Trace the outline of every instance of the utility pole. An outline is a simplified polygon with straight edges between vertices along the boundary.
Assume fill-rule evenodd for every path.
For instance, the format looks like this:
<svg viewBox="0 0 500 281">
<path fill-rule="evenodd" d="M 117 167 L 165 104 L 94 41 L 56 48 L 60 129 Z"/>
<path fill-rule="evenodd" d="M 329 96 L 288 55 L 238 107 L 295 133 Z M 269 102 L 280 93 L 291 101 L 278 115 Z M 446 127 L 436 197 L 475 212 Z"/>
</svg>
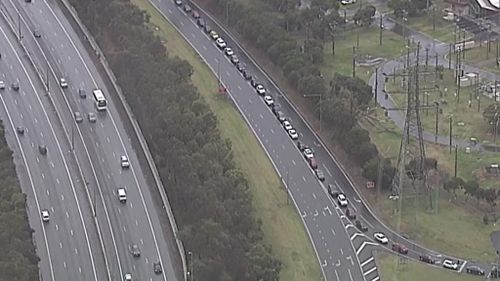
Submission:
<svg viewBox="0 0 500 281">
<path fill-rule="evenodd" d="M 462 58 L 465 59 L 465 54 L 466 50 L 465 46 L 466 40 L 466 31 L 467 30 L 463 29 L 462 47 L 462 51 L 461 49 L 462 54 Z"/>
<path fill-rule="evenodd" d="M 449 116 L 449 144 L 450 154 L 452 151 L 452 137 L 453 121 L 453 116 L 451 113 Z"/>
<path fill-rule="evenodd" d="M 433 6 L 433 24 L 432 22 L 433 26 L 433 32 L 435 32 L 436 25 L 435 22 L 435 6 Z"/>
<path fill-rule="evenodd" d="M 435 122 L 435 143 L 439 142 L 438 141 L 438 137 L 439 121 L 439 102 L 435 102 L 436 109 Z"/>
<path fill-rule="evenodd" d="M 378 67 L 376 67 L 375 72 L 375 88 L 374 92 L 375 106 L 377 106 L 378 102 Z"/>
<path fill-rule="evenodd" d="M 455 161 L 454 165 L 455 163 L 454 168 L 454 177 L 457 178 L 457 174 L 458 162 L 458 145 L 455 145 Z"/>
<path fill-rule="evenodd" d="M 19 12 L 18 13 L 18 29 L 19 41 L 21 41 L 23 37 L 22 38 L 21 22 L 21 16 Z"/>
<path fill-rule="evenodd" d="M 426 52 L 425 56 L 426 54 L 425 61 L 425 65 L 428 66 L 428 56 L 429 50 L 426 46 L 425 52 Z"/>
<path fill-rule="evenodd" d="M 383 15 L 380 15 L 379 30 L 379 45 L 382 45 L 382 41 L 383 25 Z M 497 45 L 498 47 L 498 44 Z"/>
<path fill-rule="evenodd" d="M 450 42 L 449 46 L 448 59 L 448 69 L 451 70 L 451 63 L 452 59 L 451 54 L 452 49 L 452 45 Z"/>
<path fill-rule="evenodd" d="M 356 76 L 356 71 L 355 60 L 356 52 L 356 48 L 357 47 L 353 46 L 352 51 L 352 75 L 354 79 Z"/>
</svg>

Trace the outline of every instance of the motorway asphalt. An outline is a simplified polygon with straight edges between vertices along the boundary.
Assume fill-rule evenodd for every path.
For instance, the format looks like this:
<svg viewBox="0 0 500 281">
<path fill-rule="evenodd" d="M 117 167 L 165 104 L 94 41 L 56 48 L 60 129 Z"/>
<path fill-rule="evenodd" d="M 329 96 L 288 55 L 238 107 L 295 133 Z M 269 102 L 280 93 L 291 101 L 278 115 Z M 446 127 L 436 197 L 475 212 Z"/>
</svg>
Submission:
<svg viewBox="0 0 500 281">
<path fill-rule="evenodd" d="M 172 262 L 176 255 L 169 250 L 153 197 L 157 196 L 149 187 L 135 152 L 109 92 L 82 43 L 56 3 L 48 1 L 21 2 L 5 1 L 5 7 L 11 17 L 17 19 L 20 11 L 22 40 L 33 58 L 38 69 L 47 75 L 51 99 L 56 113 L 60 118 L 69 144 L 74 147 L 76 160 L 79 164 L 77 174 L 82 174 L 87 192 L 92 199 L 86 202 L 87 217 L 92 217 L 92 210 L 95 206 L 99 228 L 103 238 L 106 258 L 111 279 L 120 281 L 126 273 L 131 273 L 135 280 L 178 280 Z M 108 108 L 106 112 L 97 112 L 94 106 L 92 92 L 94 88 L 101 88 L 108 99 Z M 118 187 L 125 187 L 127 191 L 127 204 L 119 203 L 116 192 Z M 129 246 L 135 242 L 141 250 L 141 258 L 134 258 L 129 251 Z M 122 170 L 119 159 L 121 155 L 127 155 L 131 164 L 130 169 Z M 162 262 L 163 274 L 157 276 L 153 271 L 153 262 Z M 73 116 L 74 111 L 79 111 L 84 118 L 83 123 L 76 123 Z M 65 89 L 59 87 L 58 80 L 62 76 L 69 82 L 69 87 Z M 97 114 L 97 123 L 90 123 L 87 119 L 89 111 Z M 87 99 L 81 99 L 77 94 L 80 87 L 87 92 Z M 42 38 L 35 38 L 32 33 L 36 28 L 40 33 Z M 69 209 L 75 208 L 73 203 L 64 205 Z M 65 139 L 63 134 L 59 134 L 58 140 Z M 54 150 L 48 148 L 48 155 Z M 67 275 L 60 275 L 67 279 Z M 62 260 L 61 256 L 56 257 Z"/>
<path fill-rule="evenodd" d="M 323 184 L 318 181 L 302 156 L 267 106 L 214 43 L 196 24 L 192 17 L 185 13 L 170 0 L 149 0 L 153 5 L 169 20 L 205 61 L 215 74 L 219 73 L 222 80 L 240 111 L 268 154 L 282 178 L 286 182 L 317 252 L 326 280 L 378 280 L 378 273 L 372 256 L 373 250 L 389 250 L 393 242 L 404 243 L 409 249 L 408 258 L 419 260 L 419 255 L 431 255 L 436 261 L 435 267 L 440 267 L 444 257 L 460 261 L 458 272 L 462 272 L 465 267 L 477 263 L 453 257 L 449 257 L 421 246 L 413 241 L 404 238 L 381 222 L 364 203 L 339 164 L 287 100 L 281 91 L 244 51 L 240 45 L 202 11 L 203 17 L 224 39 L 254 77 L 265 86 L 267 90 L 280 105 L 282 110 L 300 134 L 300 140 L 313 147 L 319 166 L 325 173 L 326 179 Z M 359 232 L 345 216 L 343 212 L 325 191 L 327 184 L 332 184 L 345 193 L 349 199 L 350 205 L 356 212 L 358 216 L 369 228 L 366 233 Z M 377 231 L 383 231 L 391 242 L 383 249 L 374 241 L 372 234 Z M 480 264 L 487 272 L 491 265 Z"/>
<path fill-rule="evenodd" d="M 59 280 L 71 276 L 72 280 L 90 280 L 105 279 L 102 256 L 99 255 L 100 249 L 91 213 L 86 204 L 78 203 L 87 196 L 82 192 L 82 185 L 75 176 L 76 168 L 68 155 L 69 147 L 67 142 L 59 141 L 61 130 L 56 126 L 51 126 L 57 122 L 44 91 L 28 61 L 17 43 L 17 39 L 10 30 L 5 20 L 1 16 L 0 25 L 0 43 L 2 54 L 0 61 L 1 80 L 7 84 L 5 90 L 1 90 L 0 97 L 2 104 L 0 112 L 6 131 L 6 137 L 10 146 L 14 151 L 14 159 L 23 191 L 27 196 L 28 214 L 31 226 L 35 231 L 34 239 L 38 256 L 40 257 L 40 272 L 45 280 Z M 50 211 L 50 221 L 42 224 L 40 212 L 43 208 Z M 45 145 L 48 151 L 47 155 L 39 154 L 38 145 Z M 20 88 L 18 92 L 12 90 L 10 86 L 13 82 L 19 83 Z M 19 126 L 25 128 L 24 134 L 17 134 L 15 128 Z"/>
<path fill-rule="evenodd" d="M 378 276 L 374 262 L 366 265 L 366 271 L 361 271 L 360 263 L 372 257 L 370 251 L 359 252 L 359 258 L 356 252 L 365 241 L 363 235 L 355 236 L 351 242 L 351 237 L 357 232 L 345 217 L 332 199 L 326 194 L 326 190 L 316 177 L 297 148 L 296 143 L 292 141 L 273 114 L 252 87 L 217 47 L 211 39 L 198 28 L 191 17 L 185 15 L 173 2 L 168 0 L 160 1 L 151 1 L 181 32 L 200 54 L 215 73 L 220 69 L 221 79 L 234 99 L 241 112 L 262 144 L 276 168 L 286 182 L 317 252 L 319 262 L 327 280 L 375 280 Z M 307 139 L 307 130 L 303 130 L 300 118 L 288 115 L 298 131 L 302 133 L 301 139 Z M 264 85 L 273 92 L 274 98 L 280 100 L 269 85 Z M 260 81 L 265 82 L 264 76 L 260 76 Z M 237 55 L 242 59 L 241 55 L 237 50 Z M 251 69 L 251 65 L 247 64 L 247 69 Z M 251 73 L 258 74 L 257 70 Z M 233 47 L 237 47 L 233 44 L 229 43 Z"/>
</svg>

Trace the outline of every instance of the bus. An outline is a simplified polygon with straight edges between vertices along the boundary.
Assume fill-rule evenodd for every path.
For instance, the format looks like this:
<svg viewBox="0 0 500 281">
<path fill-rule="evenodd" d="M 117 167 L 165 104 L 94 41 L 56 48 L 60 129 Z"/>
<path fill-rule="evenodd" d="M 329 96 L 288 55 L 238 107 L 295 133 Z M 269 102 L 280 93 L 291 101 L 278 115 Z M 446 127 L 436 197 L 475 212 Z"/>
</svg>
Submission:
<svg viewBox="0 0 500 281">
<path fill-rule="evenodd" d="M 107 102 L 101 89 L 96 89 L 94 90 L 93 91 L 93 96 L 95 101 L 95 105 L 98 111 L 101 111 L 106 110 L 107 106 Z"/>
</svg>

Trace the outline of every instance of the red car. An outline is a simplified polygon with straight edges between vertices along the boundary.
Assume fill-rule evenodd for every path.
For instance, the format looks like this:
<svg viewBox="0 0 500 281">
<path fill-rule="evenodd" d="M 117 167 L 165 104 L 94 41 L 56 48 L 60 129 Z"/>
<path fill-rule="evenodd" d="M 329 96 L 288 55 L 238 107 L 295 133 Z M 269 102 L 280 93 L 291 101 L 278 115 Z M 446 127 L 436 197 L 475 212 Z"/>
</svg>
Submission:
<svg viewBox="0 0 500 281">
<path fill-rule="evenodd" d="M 402 254 L 405 254 L 405 256 L 408 252 L 408 248 L 405 246 L 399 243 L 393 243 L 392 248 L 393 251 L 396 251 Z"/>
<path fill-rule="evenodd" d="M 310 165 L 312 169 L 317 169 L 318 167 L 318 165 L 315 159 L 316 158 L 310 158 L 308 159 L 309 165 Z"/>
</svg>

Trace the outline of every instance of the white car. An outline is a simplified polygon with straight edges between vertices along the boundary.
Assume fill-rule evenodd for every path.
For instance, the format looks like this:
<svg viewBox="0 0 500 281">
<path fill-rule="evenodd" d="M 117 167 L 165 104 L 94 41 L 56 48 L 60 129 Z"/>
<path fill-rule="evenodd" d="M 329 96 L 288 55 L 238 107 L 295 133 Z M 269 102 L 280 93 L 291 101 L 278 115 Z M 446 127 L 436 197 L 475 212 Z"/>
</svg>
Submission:
<svg viewBox="0 0 500 281">
<path fill-rule="evenodd" d="M 221 38 L 217 38 L 216 43 L 216 44 L 220 49 L 224 49 L 226 46 L 226 45 L 225 41 Z"/>
<path fill-rule="evenodd" d="M 283 123 L 283 125 L 286 131 L 288 131 L 294 128 L 292 126 L 291 123 L 287 120 L 285 120 Z"/>
<path fill-rule="evenodd" d="M 5 82 L 4 81 L 0 81 L 0 90 L 4 90 L 5 88 Z"/>
<path fill-rule="evenodd" d="M 303 153 L 307 160 L 308 159 L 313 158 L 314 156 L 314 152 L 311 150 L 313 149 L 307 148 L 305 149 L 304 149 Z"/>
<path fill-rule="evenodd" d="M 346 196 L 342 193 L 341 193 L 339 194 L 338 194 L 337 198 L 338 204 L 342 207 L 347 207 L 348 203 Z"/>
<path fill-rule="evenodd" d="M 377 232 L 373 234 L 375 235 L 374 236 L 375 240 L 382 244 L 388 244 L 389 241 L 387 237 L 381 232 Z"/>
<path fill-rule="evenodd" d="M 129 168 L 130 166 L 129 160 L 128 160 L 127 156 L 124 155 L 120 157 L 121 165 L 122 168 Z"/>
<path fill-rule="evenodd" d="M 48 222 L 50 218 L 49 215 L 49 211 L 45 209 L 41 211 L 41 215 L 43 223 L 44 222 Z"/>
<path fill-rule="evenodd" d="M 234 55 L 234 51 L 229 47 L 225 48 L 225 54 L 230 57 L 230 56 Z"/>
<path fill-rule="evenodd" d="M 66 80 L 64 79 L 66 78 L 60 78 L 60 82 L 59 80 L 61 88 L 67 88 L 68 86 L 68 84 Z"/>
<path fill-rule="evenodd" d="M 258 94 L 264 96 L 266 93 L 266 91 L 263 85 L 259 84 L 256 86 L 256 90 Z"/>
<path fill-rule="evenodd" d="M 267 94 L 264 98 L 265 103 L 269 106 L 272 106 L 274 103 L 274 101 L 272 97 L 268 95 Z"/>
<path fill-rule="evenodd" d="M 356 0 L 342 0 L 341 3 L 343 5 L 347 5 L 356 3 Z"/>
<path fill-rule="evenodd" d="M 442 264 L 444 268 L 445 268 L 453 270 L 457 270 L 458 268 L 458 264 L 454 261 L 448 259 L 444 259 Z"/>
<path fill-rule="evenodd" d="M 132 281 L 133 279 L 132 280 L 132 275 L 129 273 L 128 273 L 124 275 L 124 280 L 127 281 Z"/>
<path fill-rule="evenodd" d="M 298 134 L 295 129 L 290 129 L 292 130 L 288 130 L 288 133 L 289 135 L 292 139 L 293 140 L 299 139 L 297 138 L 299 137 Z"/>
</svg>

